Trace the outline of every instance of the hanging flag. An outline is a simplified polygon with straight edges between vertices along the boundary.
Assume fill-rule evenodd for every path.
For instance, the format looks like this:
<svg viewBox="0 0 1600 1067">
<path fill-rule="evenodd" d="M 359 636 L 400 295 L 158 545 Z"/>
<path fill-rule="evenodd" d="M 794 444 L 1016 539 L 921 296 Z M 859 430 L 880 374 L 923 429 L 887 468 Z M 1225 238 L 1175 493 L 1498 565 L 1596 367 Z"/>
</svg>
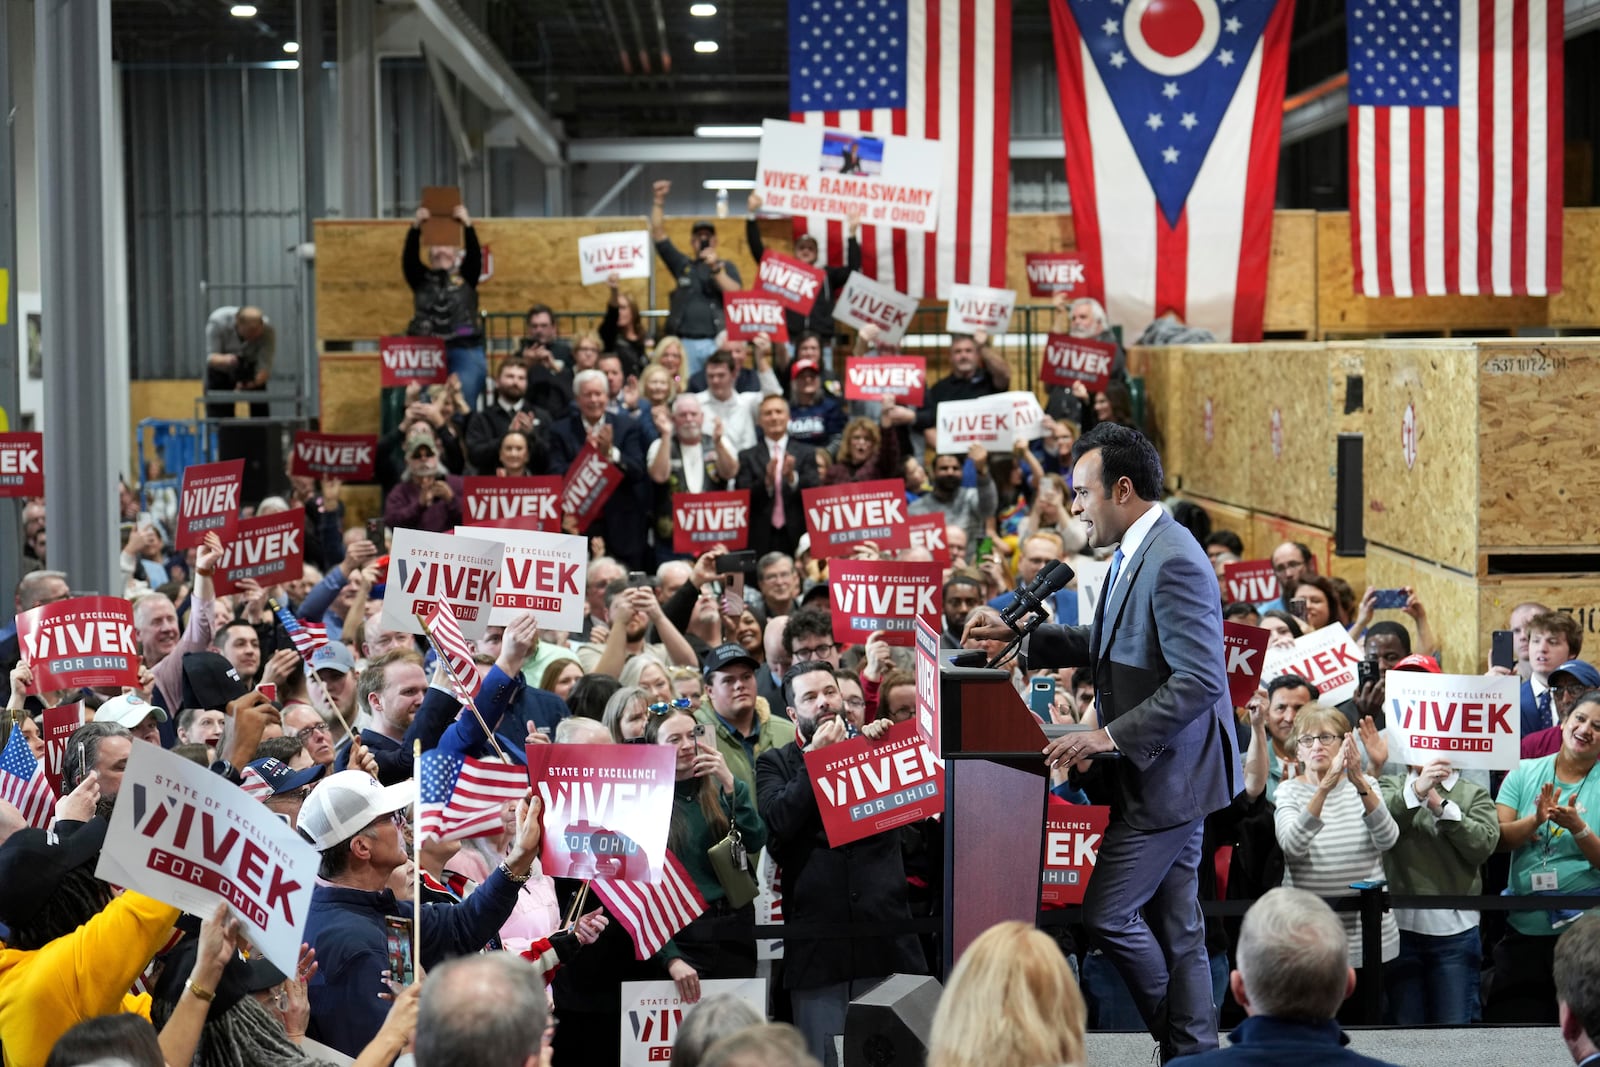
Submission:
<svg viewBox="0 0 1600 1067">
<path fill-rule="evenodd" d="M 668 849 L 661 881 L 657 883 L 618 880 L 596 879 L 591 884 L 594 893 L 635 941 L 637 959 L 647 959 L 660 949 L 668 940 L 702 913 L 707 905 L 680 861 Z"/>
<path fill-rule="evenodd" d="M 51 819 L 56 799 L 48 784 L 42 762 L 35 758 L 22 730 L 13 725 L 6 744 L 0 751 L 0 799 L 10 803 L 17 808 L 28 825 L 42 829 L 47 827 Z"/>
<path fill-rule="evenodd" d="M 428 618 L 428 630 L 440 654 L 445 660 L 452 690 L 463 703 L 469 703 L 481 689 L 482 679 L 478 671 L 472 648 L 463 635 L 456 619 L 448 604 L 442 601 L 437 603 Z"/>
<path fill-rule="evenodd" d="M 1078 252 L 1113 322 L 1135 337 L 1157 316 L 1173 312 L 1188 324 L 1208 329 L 1221 340 L 1254 341 L 1262 334 L 1288 48 L 1294 0 L 1200 0 L 1163 4 L 1109 0 L 1051 0 L 1069 186 Z"/>
<path fill-rule="evenodd" d="M 953 284 L 1005 287 L 1009 185 L 1011 3 L 1001 0 L 789 0 L 790 117 L 793 121 L 841 130 L 899 135 L 938 141 L 943 166 L 937 231 L 929 233 L 869 226 L 861 227 L 862 273 L 899 291 L 923 299 L 944 298 Z M 795 236 L 810 233 L 819 244 L 819 264 L 845 261 L 844 223 L 795 217 Z"/>
<path fill-rule="evenodd" d="M 501 809 L 505 801 L 517 801 L 526 795 L 529 787 L 527 768 L 518 765 L 468 758 L 442 750 L 433 750 L 421 754 L 420 805 L 417 832 L 419 840 L 453 840 L 492 835 L 502 831 Z"/>
<path fill-rule="evenodd" d="M 1350 230 L 1355 291 L 1370 297 L 1455 294 L 1547 295 L 1561 290 L 1564 135 L 1563 82 L 1564 7 L 1559 0 L 1352 0 L 1346 19 L 1349 67 Z"/>
</svg>

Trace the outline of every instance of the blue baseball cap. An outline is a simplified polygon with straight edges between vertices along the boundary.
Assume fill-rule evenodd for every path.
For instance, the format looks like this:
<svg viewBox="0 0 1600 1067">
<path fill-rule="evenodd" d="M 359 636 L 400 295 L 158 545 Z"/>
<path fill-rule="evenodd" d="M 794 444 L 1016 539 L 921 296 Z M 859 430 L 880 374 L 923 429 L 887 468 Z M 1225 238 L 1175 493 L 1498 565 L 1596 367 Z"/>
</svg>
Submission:
<svg viewBox="0 0 1600 1067">
<path fill-rule="evenodd" d="M 1549 682 L 1554 686 L 1558 675 L 1566 674 L 1587 688 L 1600 688 L 1600 671 L 1594 666 L 1582 660 L 1574 659 L 1564 663 L 1549 675 Z"/>
</svg>

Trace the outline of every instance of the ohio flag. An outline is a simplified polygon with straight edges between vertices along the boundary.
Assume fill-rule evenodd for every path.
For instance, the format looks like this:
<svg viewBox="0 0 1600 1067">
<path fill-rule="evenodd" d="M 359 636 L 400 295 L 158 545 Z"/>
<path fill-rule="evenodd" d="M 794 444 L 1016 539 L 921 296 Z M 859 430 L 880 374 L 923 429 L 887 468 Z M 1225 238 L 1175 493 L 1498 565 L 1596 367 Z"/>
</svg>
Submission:
<svg viewBox="0 0 1600 1067">
<path fill-rule="evenodd" d="M 1224 340 L 1258 341 L 1262 330 L 1288 49 L 1294 0 L 1051 0 L 1066 149 L 1066 168 L 1078 249 L 1091 277 L 1102 278 L 1109 318 L 1135 337 L 1156 316 L 1170 312 Z"/>
</svg>

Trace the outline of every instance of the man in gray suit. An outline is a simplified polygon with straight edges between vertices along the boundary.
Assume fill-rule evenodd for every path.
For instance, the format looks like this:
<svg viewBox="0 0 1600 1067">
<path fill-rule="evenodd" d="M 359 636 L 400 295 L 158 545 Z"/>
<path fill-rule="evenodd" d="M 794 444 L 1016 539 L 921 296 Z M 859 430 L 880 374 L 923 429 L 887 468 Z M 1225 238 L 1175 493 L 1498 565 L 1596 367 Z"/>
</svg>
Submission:
<svg viewBox="0 0 1600 1067">
<path fill-rule="evenodd" d="M 1073 515 L 1083 518 L 1092 547 L 1118 546 L 1092 626 L 1041 625 L 1022 646 L 1028 668 L 1090 667 L 1101 729 L 1062 735 L 1043 750 L 1048 764 L 1071 763 L 1078 777 L 1101 776 L 1102 791 L 1110 795 L 1112 815 L 1085 899 L 1083 917 L 1093 941 L 1119 969 L 1165 1061 L 1217 1047 L 1217 1028 L 1197 890 L 1203 819 L 1228 804 L 1243 782 L 1224 663 L 1220 604 L 1213 570 L 1200 544 L 1161 508 L 1162 468 L 1153 446 L 1136 429 L 1101 422 L 1079 440 L 1073 450 Z M 987 607 L 969 623 L 964 639 L 1005 640 L 1011 633 Z"/>
</svg>

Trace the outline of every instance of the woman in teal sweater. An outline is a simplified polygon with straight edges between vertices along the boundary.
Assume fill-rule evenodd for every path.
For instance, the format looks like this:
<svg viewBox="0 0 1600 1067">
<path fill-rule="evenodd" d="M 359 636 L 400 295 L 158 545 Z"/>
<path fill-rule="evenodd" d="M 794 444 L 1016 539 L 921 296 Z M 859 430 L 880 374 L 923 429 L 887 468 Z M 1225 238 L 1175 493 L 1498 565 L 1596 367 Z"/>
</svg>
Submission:
<svg viewBox="0 0 1600 1067">
<path fill-rule="evenodd" d="M 691 712 L 672 706 L 653 705 L 644 736 L 645 743 L 672 746 L 676 751 L 674 803 L 667 846 L 683 865 L 707 903 L 706 912 L 675 935 L 671 944 L 701 978 L 753 978 L 756 973 L 753 902 L 733 909 L 716 875 L 707 852 L 737 827 L 743 847 L 753 859 L 766 842 L 766 830 L 747 785 L 733 775 L 717 747 L 710 726 L 696 722 Z"/>
</svg>

